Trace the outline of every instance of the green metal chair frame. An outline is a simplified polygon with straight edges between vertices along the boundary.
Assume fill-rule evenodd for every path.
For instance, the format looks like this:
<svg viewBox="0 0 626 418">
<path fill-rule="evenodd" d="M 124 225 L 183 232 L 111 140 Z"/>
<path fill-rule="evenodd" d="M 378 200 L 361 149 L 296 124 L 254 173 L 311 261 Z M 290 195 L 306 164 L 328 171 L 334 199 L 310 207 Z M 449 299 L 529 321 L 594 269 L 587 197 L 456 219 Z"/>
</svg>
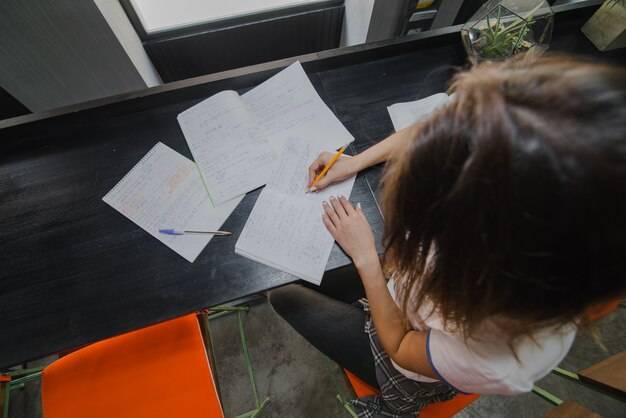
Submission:
<svg viewBox="0 0 626 418">
<path fill-rule="evenodd" d="M 606 390 L 598 386 L 584 382 L 579 378 L 578 374 L 569 371 L 558 367 L 551 371 L 554 374 L 587 388 L 621 401 L 626 403 L 626 398 L 625 398 L 614 393 Z M 563 402 L 563 400 L 538 386 L 534 385 L 532 391 L 532 392 L 555 406 L 560 406 Z"/>
<path fill-rule="evenodd" d="M 534 384 L 532 391 L 532 392 L 550 403 L 555 406 L 560 406 L 563 402 L 563 400 L 554 395 L 542 388 L 535 385 Z"/>
<path fill-rule="evenodd" d="M 252 366 L 248 350 L 241 313 L 249 311 L 249 307 L 218 306 L 207 310 L 211 312 L 217 312 L 212 314 L 204 313 L 202 315 L 210 347 L 210 356 L 213 357 L 214 349 L 213 340 L 211 336 L 209 325 L 209 321 L 232 313 L 236 313 L 237 317 L 239 332 L 242 345 L 243 353 L 246 363 L 249 378 L 252 388 L 256 408 L 250 411 L 236 417 L 237 418 L 254 418 L 259 416 L 271 399 L 267 396 L 261 403 L 259 397 Z M 219 377 L 217 366 L 213 358 L 211 364 L 214 370 L 214 374 Z M 216 381 L 216 385 L 219 395 L 220 393 L 219 386 Z"/>
<path fill-rule="evenodd" d="M 621 401 L 626 403 L 626 398 L 615 393 L 604 389 L 601 387 L 581 380 L 578 374 L 559 367 L 555 367 L 552 373 L 567 380 L 574 382 L 582 386 Z"/>
<path fill-rule="evenodd" d="M 46 367 L 38 367 L 36 368 L 32 368 L 19 370 L 3 373 L 3 375 L 11 377 L 11 381 L 7 382 L 4 394 L 2 417 L 4 418 L 8 418 L 9 405 L 10 399 L 10 393 L 11 391 L 23 388 L 26 382 L 40 379 L 42 371 Z M 12 377 L 18 377 L 15 379 Z"/>
<path fill-rule="evenodd" d="M 333 382 L 335 389 L 337 393 L 335 397 L 342 406 L 348 413 L 352 418 L 357 418 L 357 415 L 350 403 L 341 396 L 341 392 L 339 386 L 337 377 L 335 372 L 333 372 L 332 361 L 328 357 L 324 356 L 326 365 Z M 338 373 L 340 374 L 343 372 L 339 371 Z"/>
<path fill-rule="evenodd" d="M 587 388 L 621 401 L 626 403 L 626 398 L 597 386 L 581 380 L 578 374 L 556 366 L 551 372 L 551 373 Z M 555 406 L 558 406 L 563 403 L 563 400 L 541 388 L 535 385 L 534 384 L 532 392 Z M 620 300 L 617 306 L 618 309 L 626 309 L 626 301 Z"/>
</svg>

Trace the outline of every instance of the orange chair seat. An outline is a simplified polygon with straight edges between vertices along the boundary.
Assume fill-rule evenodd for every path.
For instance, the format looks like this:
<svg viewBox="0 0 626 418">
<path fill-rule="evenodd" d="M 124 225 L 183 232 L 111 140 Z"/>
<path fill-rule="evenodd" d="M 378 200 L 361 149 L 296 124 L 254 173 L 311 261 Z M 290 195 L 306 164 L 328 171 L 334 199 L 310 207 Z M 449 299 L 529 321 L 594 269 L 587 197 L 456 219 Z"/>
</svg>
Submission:
<svg viewBox="0 0 626 418">
<path fill-rule="evenodd" d="M 587 309 L 587 315 L 589 320 L 595 321 L 614 311 L 618 306 L 620 301 L 617 299 L 611 301 L 594 306 Z"/>
<path fill-rule="evenodd" d="M 432 403 L 420 410 L 420 418 L 437 418 L 452 417 L 480 396 L 477 394 L 458 394 L 456 397 L 449 401 Z M 348 371 L 344 369 L 345 372 L 358 398 L 365 396 L 378 394 L 379 391 L 366 383 Z"/>
<path fill-rule="evenodd" d="M 126 417 L 130 418 L 175 416 L 182 417 L 224 417 L 215 387 L 196 315 L 189 315 L 109 339 L 91 345 L 63 357 L 45 369 L 42 375 L 42 405 L 45 418 L 97 418 Z"/>
</svg>

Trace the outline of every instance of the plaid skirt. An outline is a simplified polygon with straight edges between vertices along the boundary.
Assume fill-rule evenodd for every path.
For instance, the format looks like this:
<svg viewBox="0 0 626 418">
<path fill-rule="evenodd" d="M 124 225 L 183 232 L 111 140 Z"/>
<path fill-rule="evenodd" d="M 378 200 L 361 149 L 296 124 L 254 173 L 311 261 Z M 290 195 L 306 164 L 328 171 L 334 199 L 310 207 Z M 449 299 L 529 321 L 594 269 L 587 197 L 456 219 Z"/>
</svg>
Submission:
<svg viewBox="0 0 626 418">
<path fill-rule="evenodd" d="M 359 417 L 372 418 L 380 418 L 384 417 L 399 418 L 418 417 L 421 409 L 431 403 L 450 400 L 456 396 L 456 392 L 443 382 L 421 382 L 410 379 L 399 372 L 392 364 L 389 356 L 382 347 L 378 338 L 376 330 L 369 314 L 369 307 L 367 299 L 363 298 L 357 302 L 368 313 L 365 323 L 365 331 L 369 336 L 371 348 L 374 356 L 376 377 L 381 390 L 379 394 L 360 398 L 350 402 L 353 408 Z"/>
</svg>

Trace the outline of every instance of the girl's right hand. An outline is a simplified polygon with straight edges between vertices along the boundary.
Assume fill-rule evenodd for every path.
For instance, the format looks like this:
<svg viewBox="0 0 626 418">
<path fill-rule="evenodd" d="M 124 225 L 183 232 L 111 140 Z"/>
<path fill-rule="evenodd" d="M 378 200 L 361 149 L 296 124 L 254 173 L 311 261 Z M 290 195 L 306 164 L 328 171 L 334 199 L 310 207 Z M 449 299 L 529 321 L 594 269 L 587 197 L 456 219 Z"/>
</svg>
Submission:
<svg viewBox="0 0 626 418">
<path fill-rule="evenodd" d="M 343 155 L 332 165 L 323 178 L 321 179 L 312 187 L 312 191 L 320 191 L 332 184 L 342 181 L 355 175 L 358 171 L 356 164 L 356 158 Z M 318 175 L 324 168 L 329 161 L 333 158 L 334 154 L 327 152 L 321 152 L 314 162 L 309 167 L 309 184 L 311 184 Z"/>
</svg>

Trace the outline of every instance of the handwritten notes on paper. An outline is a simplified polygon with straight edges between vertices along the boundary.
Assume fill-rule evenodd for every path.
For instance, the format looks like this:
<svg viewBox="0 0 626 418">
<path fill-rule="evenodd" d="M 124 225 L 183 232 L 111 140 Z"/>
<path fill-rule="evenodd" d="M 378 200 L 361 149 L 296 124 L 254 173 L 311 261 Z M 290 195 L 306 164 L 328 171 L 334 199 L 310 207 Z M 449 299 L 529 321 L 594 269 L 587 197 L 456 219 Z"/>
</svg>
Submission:
<svg viewBox="0 0 626 418">
<path fill-rule="evenodd" d="M 334 186 L 329 187 L 323 193 L 313 193 L 305 194 L 308 178 L 308 166 L 323 149 L 315 142 L 292 138 L 287 140 L 270 180 L 258 199 L 235 247 L 236 253 L 289 273 L 316 284 L 320 284 L 333 244 L 333 239 L 322 221 L 322 200 L 328 200 L 330 195 L 340 195 L 349 196 L 354 184 L 354 177 Z"/>
<path fill-rule="evenodd" d="M 276 154 L 256 121 L 244 106 L 238 94 L 232 91 L 223 91 L 182 113 L 178 117 L 179 123 L 202 175 L 211 199 L 215 206 L 242 195 L 265 184 L 271 173 L 271 165 L 276 158 Z"/>
<path fill-rule="evenodd" d="M 206 190 L 195 164 L 191 161 L 165 145 L 158 142 L 102 200 L 108 204 L 189 261 L 193 262 L 211 239 L 211 235 L 196 235 L 174 236 L 161 234 L 157 231 L 163 228 L 209 230 L 218 230 L 242 198 L 232 200 L 217 208 L 213 207 L 207 195 Z"/>
<path fill-rule="evenodd" d="M 279 153 L 285 141 L 292 136 L 319 144 L 322 150 L 335 150 L 354 139 L 333 113 L 322 100 L 308 78 L 300 63 L 296 62 L 268 80 L 243 95 L 242 100 L 245 105 L 255 117 L 264 130 L 268 139 Z"/>
<path fill-rule="evenodd" d="M 179 114 L 178 121 L 202 175 L 212 202 L 216 206 L 265 184 L 268 180 L 277 155 L 287 138 L 295 137 L 316 142 L 323 150 L 334 150 L 346 143 L 353 142 L 353 138 L 320 98 L 300 64 L 296 62 L 270 79 L 240 97 L 235 91 L 223 91 Z"/>
</svg>

